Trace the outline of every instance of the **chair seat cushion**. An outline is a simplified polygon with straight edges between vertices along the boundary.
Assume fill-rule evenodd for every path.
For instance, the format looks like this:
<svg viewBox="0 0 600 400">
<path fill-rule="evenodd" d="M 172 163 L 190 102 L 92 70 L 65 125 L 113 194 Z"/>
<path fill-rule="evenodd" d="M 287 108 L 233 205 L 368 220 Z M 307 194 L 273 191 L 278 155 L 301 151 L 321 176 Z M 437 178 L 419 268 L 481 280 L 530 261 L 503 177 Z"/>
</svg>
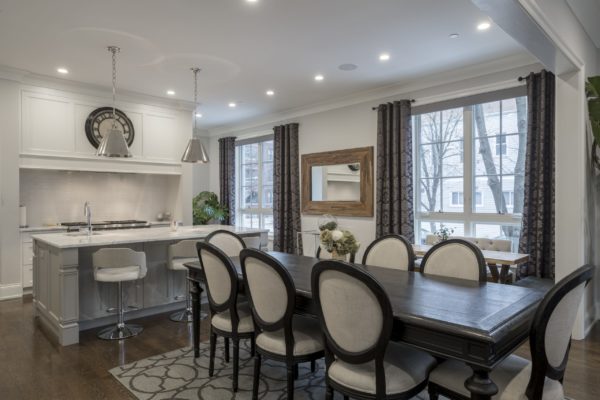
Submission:
<svg viewBox="0 0 600 400">
<path fill-rule="evenodd" d="M 322 334 L 318 320 L 311 318 L 294 315 L 292 325 L 294 341 L 294 356 L 300 356 L 312 354 L 318 352 L 323 351 Z M 280 355 L 285 355 L 286 353 L 284 333 L 283 329 L 272 332 L 262 332 L 256 338 L 256 346 L 268 352 Z"/>
<path fill-rule="evenodd" d="M 429 354 L 403 344 L 390 342 L 387 347 L 384 362 L 384 367 L 386 379 L 386 394 L 391 395 L 409 391 L 425 381 L 429 372 L 436 364 L 435 359 Z M 363 364 L 350 364 L 338 359 L 333 362 L 328 371 L 329 378 L 335 382 L 350 389 L 369 394 L 376 394 L 376 378 L 374 361 Z"/>
<path fill-rule="evenodd" d="M 130 281 L 140 279 L 141 268 L 138 266 L 127 266 L 129 267 L 109 268 L 99 268 L 94 270 L 94 276 L 96 281 L 105 282 L 109 282 Z"/>
<path fill-rule="evenodd" d="M 531 374 L 531 362 L 525 359 L 514 355 L 511 355 L 501 363 L 491 372 L 490 377 L 498 387 L 498 394 L 492 398 L 498 400 L 527 400 L 525 393 Z M 429 381 L 459 394 L 466 396 L 470 396 L 469 392 L 464 385 L 465 380 L 472 375 L 472 370 L 465 364 L 458 361 L 450 360 L 442 363 L 430 373 Z M 558 381 L 546 378 L 544 387 L 543 400 L 564 400 L 563 386 Z"/>
<path fill-rule="evenodd" d="M 248 333 L 254 331 L 254 326 L 250 307 L 249 307 L 248 303 L 238 303 L 237 308 L 239 320 L 238 327 L 238 333 Z M 232 323 L 229 310 L 213 315 L 211 322 L 214 327 L 225 332 L 232 332 Z"/>
<path fill-rule="evenodd" d="M 198 257 L 192 257 L 190 258 L 175 258 L 172 260 L 167 264 L 169 269 L 177 271 L 188 271 L 188 268 L 183 265 L 186 263 L 194 262 L 198 262 Z"/>
</svg>

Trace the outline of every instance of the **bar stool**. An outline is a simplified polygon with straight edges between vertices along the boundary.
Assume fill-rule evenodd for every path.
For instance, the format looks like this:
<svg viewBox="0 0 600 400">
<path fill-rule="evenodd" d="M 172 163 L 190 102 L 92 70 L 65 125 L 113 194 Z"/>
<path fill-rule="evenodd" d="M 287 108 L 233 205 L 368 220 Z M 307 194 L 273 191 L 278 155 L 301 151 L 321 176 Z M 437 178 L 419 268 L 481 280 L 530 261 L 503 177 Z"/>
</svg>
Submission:
<svg viewBox="0 0 600 400">
<path fill-rule="evenodd" d="M 118 303 L 117 307 L 118 315 L 118 322 L 116 326 L 108 327 L 100 331 L 97 335 L 100 339 L 109 340 L 116 340 L 125 339 L 137 335 L 143 331 L 143 327 L 138 325 L 130 324 L 126 325 L 124 321 L 124 316 L 123 291 L 122 282 L 127 281 L 133 281 L 144 278 L 147 272 L 146 261 L 146 256 L 144 252 L 137 252 L 128 248 L 107 248 L 101 249 L 94 253 L 92 257 L 93 261 L 94 277 L 97 282 L 118 282 Z"/>
<path fill-rule="evenodd" d="M 186 294 L 185 298 L 186 302 L 186 308 L 170 315 L 170 320 L 177 322 L 192 322 L 193 318 L 192 313 L 192 306 L 190 292 L 190 282 L 187 278 L 188 269 L 184 264 L 197 261 L 199 260 L 196 246 L 197 240 L 184 240 L 168 246 L 168 259 L 167 268 L 172 271 L 184 271 L 186 274 Z M 205 319 L 208 315 L 202 311 L 201 315 L 201 319 Z M 180 300 L 181 296 L 175 296 L 175 300 Z"/>
</svg>

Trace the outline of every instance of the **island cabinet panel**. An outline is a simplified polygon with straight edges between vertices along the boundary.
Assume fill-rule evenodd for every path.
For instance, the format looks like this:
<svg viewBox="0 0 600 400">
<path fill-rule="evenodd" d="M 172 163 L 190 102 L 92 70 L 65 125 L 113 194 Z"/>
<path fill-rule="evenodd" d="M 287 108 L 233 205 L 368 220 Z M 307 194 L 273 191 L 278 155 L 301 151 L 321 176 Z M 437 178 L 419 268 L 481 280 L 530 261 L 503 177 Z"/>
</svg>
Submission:
<svg viewBox="0 0 600 400">
<path fill-rule="evenodd" d="M 102 247 L 79 248 L 79 290 L 81 294 L 80 301 L 80 313 L 79 318 L 80 322 L 94 320 L 105 317 L 111 317 L 116 318 L 116 311 L 118 296 L 118 287 L 117 283 L 113 283 L 99 282 L 94 279 L 94 271 L 92 258 L 93 254 Z M 143 281 L 139 280 L 135 281 L 123 282 L 124 298 L 127 306 L 139 309 L 143 308 L 144 304 L 143 299 Z M 143 251 L 143 245 L 139 244 L 134 245 L 112 246 L 103 246 L 106 247 L 125 247 L 130 248 L 135 251 Z M 107 324 L 110 322 L 103 322 Z"/>
<path fill-rule="evenodd" d="M 227 229 L 244 237 L 255 237 L 266 234 L 266 230 L 217 225 L 197 227 L 181 227 L 174 233 L 169 227 L 100 232 L 90 237 L 65 232 L 33 235 L 33 292 L 36 317 L 62 346 L 78 343 L 80 331 L 116 324 L 117 318 L 118 284 L 98 282 L 94 279 L 93 254 L 103 248 L 126 248 L 145 253 L 146 257 L 147 274 L 144 278 L 123 283 L 125 305 L 130 307 L 125 316 L 126 320 L 167 312 L 185 308 L 187 275 L 185 271 L 173 271 L 168 268 L 168 246 L 183 240 L 203 240 L 209 233 L 219 229 Z"/>
</svg>

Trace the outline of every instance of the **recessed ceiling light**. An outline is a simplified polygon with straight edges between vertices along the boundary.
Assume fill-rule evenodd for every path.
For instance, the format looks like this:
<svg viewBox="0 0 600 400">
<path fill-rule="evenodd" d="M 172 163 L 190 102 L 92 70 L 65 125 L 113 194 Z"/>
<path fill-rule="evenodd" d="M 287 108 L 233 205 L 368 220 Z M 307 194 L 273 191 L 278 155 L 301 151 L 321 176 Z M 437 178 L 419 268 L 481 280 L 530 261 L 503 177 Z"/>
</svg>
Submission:
<svg viewBox="0 0 600 400">
<path fill-rule="evenodd" d="M 266 93 L 267 96 L 274 96 L 275 92 L 272 90 L 267 90 Z"/>
<path fill-rule="evenodd" d="M 175 95 L 175 91 L 171 90 L 167 90 L 166 94 L 167 92 L 167 96 L 168 95 L 172 96 Z"/>
<path fill-rule="evenodd" d="M 238 105 L 234 102 L 231 102 L 227 105 L 231 108 L 234 108 Z"/>
<path fill-rule="evenodd" d="M 358 68 L 357 65 L 350 63 L 346 63 L 338 66 L 338 70 L 339 69 L 343 71 L 352 71 L 357 69 Z"/>
<path fill-rule="evenodd" d="M 488 29 L 492 26 L 491 25 L 489 22 L 485 21 L 486 22 L 482 22 L 477 25 L 477 29 L 481 31 L 483 31 Z"/>
<path fill-rule="evenodd" d="M 202 118 L 202 114 L 201 113 L 197 113 L 194 115 L 198 118 Z"/>
<path fill-rule="evenodd" d="M 449 38 L 454 39 L 458 38 L 459 36 L 459 34 L 457 33 L 453 33 L 449 35 Z"/>
<path fill-rule="evenodd" d="M 57 72 L 61 74 L 67 74 L 69 73 L 68 69 L 67 69 L 63 67 L 59 67 L 58 69 L 57 67 Z"/>
<path fill-rule="evenodd" d="M 379 60 L 382 61 L 388 61 L 390 59 L 390 55 L 387 53 L 382 53 L 381 55 L 380 53 Z"/>
<path fill-rule="evenodd" d="M 316 81 L 322 81 L 324 80 L 324 76 L 320 74 L 319 74 L 315 76 L 314 79 Z"/>
<path fill-rule="evenodd" d="M 258 2 L 258 0 L 245 0 L 250 3 L 254 3 Z"/>
</svg>

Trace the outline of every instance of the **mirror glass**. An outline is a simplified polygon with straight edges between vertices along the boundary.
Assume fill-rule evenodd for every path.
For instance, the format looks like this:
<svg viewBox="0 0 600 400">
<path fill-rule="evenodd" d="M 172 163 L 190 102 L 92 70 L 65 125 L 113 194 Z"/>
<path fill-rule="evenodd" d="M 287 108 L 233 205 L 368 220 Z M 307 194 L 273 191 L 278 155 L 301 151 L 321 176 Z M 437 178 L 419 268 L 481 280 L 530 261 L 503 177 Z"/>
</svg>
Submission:
<svg viewBox="0 0 600 400">
<path fill-rule="evenodd" d="M 352 163 L 350 164 L 343 164 L 316 166 L 311 166 L 311 201 L 360 201 L 360 191 L 361 187 L 360 176 L 360 163 Z"/>
</svg>

